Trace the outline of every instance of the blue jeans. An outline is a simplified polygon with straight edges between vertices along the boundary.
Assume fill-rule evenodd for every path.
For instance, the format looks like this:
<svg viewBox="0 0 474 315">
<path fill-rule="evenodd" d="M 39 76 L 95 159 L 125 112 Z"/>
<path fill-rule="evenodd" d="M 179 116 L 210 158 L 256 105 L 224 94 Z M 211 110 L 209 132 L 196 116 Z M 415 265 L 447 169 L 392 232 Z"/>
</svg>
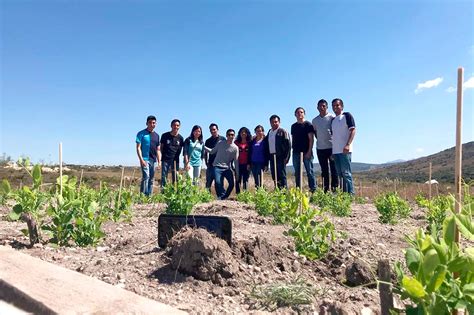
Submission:
<svg viewBox="0 0 474 315">
<path fill-rule="evenodd" d="M 164 187 L 167 183 L 167 179 L 169 171 L 171 170 L 172 178 L 172 182 L 174 185 L 176 177 L 177 173 L 175 173 L 179 170 L 179 166 L 177 161 L 176 164 L 176 170 L 174 169 L 174 165 L 175 165 L 174 161 L 170 162 L 168 162 L 162 161 L 161 180 L 161 187 Z"/>
<path fill-rule="evenodd" d="M 308 185 L 311 192 L 314 192 L 316 189 L 316 184 L 313 167 L 313 155 L 308 159 L 303 156 L 303 163 L 307 174 L 308 180 Z M 300 187 L 301 185 L 300 172 L 300 153 L 298 152 L 293 152 L 293 165 L 295 172 L 296 187 Z"/>
<path fill-rule="evenodd" d="M 205 187 L 210 191 L 212 183 L 215 179 L 215 173 L 214 166 L 210 165 L 211 166 L 207 166 L 206 173 L 206 185 Z"/>
<path fill-rule="evenodd" d="M 287 188 L 286 169 L 286 165 L 285 160 L 280 158 L 276 158 L 276 169 L 277 183 L 277 187 L 280 189 Z M 275 181 L 275 164 L 273 158 L 274 154 L 272 154 L 270 160 L 270 168 L 273 181 Z"/>
<path fill-rule="evenodd" d="M 151 161 L 145 161 L 147 162 L 147 166 L 143 167 L 142 165 L 141 169 L 142 173 L 142 178 L 140 188 L 140 192 L 146 195 L 146 196 L 150 196 L 152 192 L 153 188 L 154 177 L 155 171 L 155 163 L 157 162 Z"/>
<path fill-rule="evenodd" d="M 249 177 L 250 174 L 248 169 L 247 168 L 247 164 L 240 164 L 238 165 L 239 169 L 239 175 L 237 179 L 236 180 L 236 193 L 239 194 L 240 192 L 240 186 L 242 183 L 242 186 L 243 190 L 247 190 L 247 185 Z"/>
<path fill-rule="evenodd" d="M 256 189 L 262 185 L 262 170 L 265 168 L 264 163 L 257 163 L 255 162 L 251 164 L 251 169 L 254 179 Z"/>
<path fill-rule="evenodd" d="M 216 192 L 218 199 L 223 200 L 227 199 L 231 193 L 234 187 L 234 175 L 231 169 L 226 169 L 218 167 L 214 167 L 215 182 L 215 186 Z M 227 179 L 229 185 L 228 186 L 227 190 L 224 189 L 224 178 Z"/>
<path fill-rule="evenodd" d="M 342 180 L 343 192 L 347 192 L 354 195 L 353 183 L 351 169 L 351 153 L 341 153 L 339 154 L 334 154 L 335 166 L 339 177 L 342 177 L 343 181 Z"/>
</svg>

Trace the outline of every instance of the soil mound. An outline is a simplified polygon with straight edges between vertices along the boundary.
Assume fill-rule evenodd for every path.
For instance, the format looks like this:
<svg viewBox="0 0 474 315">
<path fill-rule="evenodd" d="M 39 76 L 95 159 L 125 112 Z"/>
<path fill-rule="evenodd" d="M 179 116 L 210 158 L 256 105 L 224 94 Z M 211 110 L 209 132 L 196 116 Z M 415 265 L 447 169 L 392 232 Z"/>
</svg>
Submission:
<svg viewBox="0 0 474 315">
<path fill-rule="evenodd" d="M 346 269 L 346 274 L 347 284 L 350 286 L 355 286 L 367 284 L 371 283 L 375 281 L 375 277 L 369 265 L 363 261 L 359 259 L 355 259 Z"/>
<path fill-rule="evenodd" d="M 185 227 L 172 238 L 168 245 L 172 268 L 176 269 L 185 274 L 190 275 L 197 279 L 206 281 L 210 280 L 215 283 L 222 283 L 222 279 L 231 278 L 238 270 L 238 264 L 232 255 L 232 251 L 226 242 L 205 230 L 200 228 L 196 229 Z"/>
</svg>

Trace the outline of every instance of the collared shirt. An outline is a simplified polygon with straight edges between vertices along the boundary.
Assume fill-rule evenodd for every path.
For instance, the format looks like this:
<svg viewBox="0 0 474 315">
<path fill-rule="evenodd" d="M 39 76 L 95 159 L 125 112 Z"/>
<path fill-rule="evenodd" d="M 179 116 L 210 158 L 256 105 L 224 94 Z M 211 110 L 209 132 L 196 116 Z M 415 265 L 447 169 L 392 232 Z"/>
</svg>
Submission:
<svg viewBox="0 0 474 315">
<path fill-rule="evenodd" d="M 271 154 L 275 154 L 276 152 L 276 135 L 278 131 L 278 129 L 274 130 L 272 128 L 269 132 L 268 136 L 269 148 L 269 153 Z"/>
</svg>

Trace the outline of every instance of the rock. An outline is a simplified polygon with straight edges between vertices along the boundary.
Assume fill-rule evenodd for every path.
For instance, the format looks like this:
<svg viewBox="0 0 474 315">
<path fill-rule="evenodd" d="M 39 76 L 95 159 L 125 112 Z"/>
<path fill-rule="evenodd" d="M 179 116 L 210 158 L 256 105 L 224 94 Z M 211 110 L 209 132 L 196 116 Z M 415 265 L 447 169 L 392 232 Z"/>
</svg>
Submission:
<svg viewBox="0 0 474 315">
<path fill-rule="evenodd" d="M 99 252 L 103 252 L 106 251 L 110 249 L 108 246 L 99 246 L 95 249 Z"/>
<path fill-rule="evenodd" d="M 372 315 L 375 313 L 372 311 L 373 310 L 367 307 L 365 307 L 361 309 L 360 314 L 363 315 Z"/>
<path fill-rule="evenodd" d="M 216 297 L 224 294 L 224 289 L 221 287 L 214 287 L 211 292 L 212 296 Z"/>
<path fill-rule="evenodd" d="M 368 264 L 363 261 L 359 259 L 355 259 L 352 263 L 349 264 L 345 271 L 346 280 L 349 286 L 356 286 L 364 284 L 368 284 L 375 281 L 374 273 Z"/>
<path fill-rule="evenodd" d="M 301 265 L 298 260 L 294 260 L 292 264 L 292 267 L 291 268 L 293 272 L 297 272 L 299 269 L 300 271 Z"/>
</svg>

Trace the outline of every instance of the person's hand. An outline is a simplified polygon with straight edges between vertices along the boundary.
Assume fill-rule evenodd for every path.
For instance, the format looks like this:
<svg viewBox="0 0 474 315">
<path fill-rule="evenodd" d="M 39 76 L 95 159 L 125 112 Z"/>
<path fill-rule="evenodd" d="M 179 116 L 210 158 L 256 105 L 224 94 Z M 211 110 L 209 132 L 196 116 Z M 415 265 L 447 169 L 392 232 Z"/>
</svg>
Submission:
<svg viewBox="0 0 474 315">
<path fill-rule="evenodd" d="M 344 155 L 345 154 L 349 153 L 350 149 L 350 147 L 351 146 L 348 145 L 344 146 L 343 151 Z"/>
<path fill-rule="evenodd" d="M 251 166 L 249 165 L 247 165 L 247 170 L 250 171 L 251 170 Z"/>
<path fill-rule="evenodd" d="M 187 171 L 190 169 L 190 165 L 188 164 L 187 165 L 186 163 L 185 168 Z"/>
<path fill-rule="evenodd" d="M 162 168 L 161 167 L 161 163 L 159 162 L 157 162 L 156 167 L 158 169 Z"/>
<path fill-rule="evenodd" d="M 140 164 L 142 167 L 146 167 L 147 166 L 147 162 L 144 160 L 142 159 L 140 160 Z"/>
<path fill-rule="evenodd" d="M 305 153 L 304 158 L 306 159 L 310 159 L 312 154 L 312 151 L 308 151 L 310 152 Z"/>
</svg>

